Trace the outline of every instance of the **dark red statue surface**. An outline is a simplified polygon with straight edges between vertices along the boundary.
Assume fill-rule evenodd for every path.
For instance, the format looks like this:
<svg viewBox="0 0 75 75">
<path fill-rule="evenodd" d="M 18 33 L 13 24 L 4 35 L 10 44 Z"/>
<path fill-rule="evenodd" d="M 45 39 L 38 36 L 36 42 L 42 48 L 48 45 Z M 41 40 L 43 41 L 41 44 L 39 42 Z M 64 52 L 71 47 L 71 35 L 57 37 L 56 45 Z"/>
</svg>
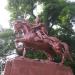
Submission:
<svg viewBox="0 0 75 75">
<path fill-rule="evenodd" d="M 29 50 L 29 48 L 33 48 L 33 50 L 41 50 L 45 52 L 48 56 L 49 59 L 52 60 L 53 60 L 53 57 L 51 57 L 55 54 L 60 55 L 62 58 L 61 63 L 63 63 L 65 58 L 67 58 L 71 60 L 72 60 L 72 59 L 69 52 L 69 48 L 67 44 L 63 42 L 62 42 L 58 39 L 55 37 L 49 36 L 44 24 L 40 22 L 40 21 L 39 17 L 36 17 L 35 22 L 32 27 L 31 24 L 26 20 L 21 20 L 23 21 L 19 20 L 16 20 L 14 26 L 15 31 L 16 35 L 16 44 L 15 42 L 17 50 L 23 55 L 25 55 L 26 50 Z M 19 47 L 19 45 L 21 42 L 22 47 Z"/>
</svg>

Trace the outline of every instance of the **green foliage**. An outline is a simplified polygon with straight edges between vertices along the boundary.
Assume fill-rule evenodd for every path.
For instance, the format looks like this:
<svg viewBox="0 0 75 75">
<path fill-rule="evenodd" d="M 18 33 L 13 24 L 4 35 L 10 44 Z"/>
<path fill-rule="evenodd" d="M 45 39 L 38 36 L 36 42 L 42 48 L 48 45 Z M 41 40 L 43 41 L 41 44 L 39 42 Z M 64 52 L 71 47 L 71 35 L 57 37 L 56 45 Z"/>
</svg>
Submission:
<svg viewBox="0 0 75 75">
<path fill-rule="evenodd" d="M 38 50 L 34 51 L 30 50 L 31 51 L 27 51 L 26 56 L 27 57 L 34 59 L 47 59 L 47 57 L 42 51 Z"/>
<path fill-rule="evenodd" d="M 23 16 L 25 14 L 26 15 L 27 14 L 31 14 L 29 15 L 36 16 L 33 14 L 33 10 L 34 10 L 36 6 L 34 4 L 38 1 L 36 0 L 8 0 L 8 4 L 7 8 L 11 13 L 12 11 L 11 15 L 11 19 L 15 19 L 19 16 Z"/>
<path fill-rule="evenodd" d="M 13 50 L 15 47 L 14 46 L 14 42 L 12 38 L 13 32 L 11 29 L 8 29 L 3 32 L 0 32 L 0 56 L 2 57 L 6 55 L 6 54 L 9 50 Z M 2 41 L 2 42 L 1 43 L 1 41 Z"/>
<path fill-rule="evenodd" d="M 70 2 L 72 3 L 69 3 L 70 12 L 71 14 L 71 18 L 75 16 L 75 2 Z"/>
<path fill-rule="evenodd" d="M 7 38 L 13 34 L 13 31 L 9 29 L 7 30 L 3 31 L 5 32 L 0 32 L 0 38 Z"/>
</svg>

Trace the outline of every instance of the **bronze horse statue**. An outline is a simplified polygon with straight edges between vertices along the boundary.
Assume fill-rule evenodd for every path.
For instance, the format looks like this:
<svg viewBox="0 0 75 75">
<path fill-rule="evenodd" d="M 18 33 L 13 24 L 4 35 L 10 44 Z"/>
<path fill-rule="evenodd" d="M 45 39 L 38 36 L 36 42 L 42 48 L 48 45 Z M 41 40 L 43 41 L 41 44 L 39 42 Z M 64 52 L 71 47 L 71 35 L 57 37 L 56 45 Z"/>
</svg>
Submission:
<svg viewBox="0 0 75 75">
<path fill-rule="evenodd" d="M 71 61 L 72 59 L 69 52 L 69 48 L 67 44 L 63 42 L 62 42 L 58 39 L 56 37 L 48 36 L 46 29 L 44 25 L 41 24 L 43 23 L 39 23 L 39 25 L 32 27 L 31 27 L 29 22 L 27 21 L 21 21 L 17 20 L 17 22 L 16 20 L 14 25 L 15 33 L 17 33 L 19 36 L 19 33 L 21 33 L 21 37 L 17 37 L 16 35 L 16 46 L 18 46 L 18 43 L 21 42 L 23 43 L 23 46 L 20 50 L 19 48 L 20 52 L 24 53 L 22 52 L 25 51 L 29 49 L 29 48 L 33 48 L 33 50 L 41 50 L 45 52 L 48 56 L 51 61 L 53 58 L 52 56 L 55 54 L 60 55 L 62 57 L 61 62 L 62 63 L 63 63 L 65 58 L 69 58 Z"/>
</svg>

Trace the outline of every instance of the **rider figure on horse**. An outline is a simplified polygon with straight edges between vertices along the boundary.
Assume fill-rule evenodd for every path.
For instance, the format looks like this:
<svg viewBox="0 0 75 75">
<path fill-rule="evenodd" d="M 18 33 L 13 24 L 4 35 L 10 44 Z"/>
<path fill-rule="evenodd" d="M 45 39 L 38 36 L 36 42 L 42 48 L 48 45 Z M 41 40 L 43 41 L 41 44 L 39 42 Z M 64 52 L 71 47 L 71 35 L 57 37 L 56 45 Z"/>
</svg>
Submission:
<svg viewBox="0 0 75 75">
<path fill-rule="evenodd" d="M 33 28 L 35 33 L 36 33 L 41 40 L 43 40 L 43 38 L 45 38 L 48 33 L 43 23 L 41 23 L 40 18 L 37 16 L 35 20 L 35 24 L 33 25 L 36 25 L 31 28 Z"/>
</svg>

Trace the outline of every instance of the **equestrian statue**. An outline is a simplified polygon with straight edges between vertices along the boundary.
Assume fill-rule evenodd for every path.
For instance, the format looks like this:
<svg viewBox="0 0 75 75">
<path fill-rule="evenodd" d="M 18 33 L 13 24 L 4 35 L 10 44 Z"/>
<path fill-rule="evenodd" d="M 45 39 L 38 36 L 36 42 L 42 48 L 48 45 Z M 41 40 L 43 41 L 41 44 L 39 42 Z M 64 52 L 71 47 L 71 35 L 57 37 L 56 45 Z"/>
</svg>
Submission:
<svg viewBox="0 0 75 75">
<path fill-rule="evenodd" d="M 49 60 L 52 61 L 53 61 L 53 56 L 54 54 L 62 56 L 61 57 L 61 62 L 59 63 L 64 63 L 64 60 L 65 58 L 71 60 L 72 62 L 72 58 L 69 51 L 69 47 L 66 43 L 61 41 L 57 38 L 52 36 L 49 36 L 46 28 L 44 24 L 44 23 L 41 22 L 39 17 L 35 17 L 37 18 L 35 19 L 33 24 L 32 24 L 27 20 L 23 19 L 25 20 L 16 20 L 14 23 L 15 36 L 16 40 L 15 38 L 15 44 L 16 48 L 19 53 L 19 54 L 24 56 L 27 50 L 30 50 L 32 48 L 34 50 L 40 50 L 44 52 L 48 57 Z"/>
</svg>

